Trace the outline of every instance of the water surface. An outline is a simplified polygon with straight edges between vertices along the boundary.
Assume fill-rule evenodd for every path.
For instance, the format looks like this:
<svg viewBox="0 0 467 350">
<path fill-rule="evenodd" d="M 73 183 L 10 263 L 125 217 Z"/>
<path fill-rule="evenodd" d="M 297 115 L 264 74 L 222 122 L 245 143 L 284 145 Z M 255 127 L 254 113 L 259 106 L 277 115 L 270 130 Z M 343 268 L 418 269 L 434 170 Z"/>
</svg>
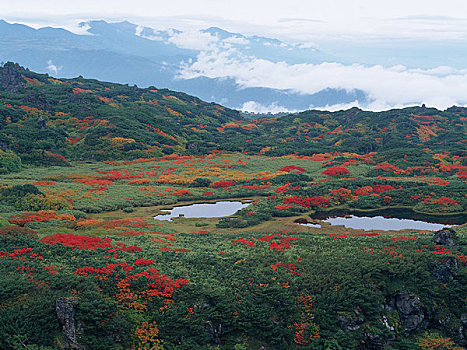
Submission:
<svg viewBox="0 0 467 350">
<path fill-rule="evenodd" d="M 155 216 L 154 219 L 161 220 L 170 220 L 175 217 L 178 217 L 181 213 L 186 218 L 203 218 L 226 217 L 235 214 L 239 210 L 247 207 L 251 203 L 243 203 L 239 201 L 221 201 L 214 203 L 207 203 L 195 204 L 184 206 L 179 206 L 167 211 L 168 214 L 164 214 Z"/>
<path fill-rule="evenodd" d="M 433 223 L 417 220 L 408 219 L 388 218 L 382 216 L 368 217 L 360 217 L 352 215 L 349 217 L 329 217 L 321 221 L 329 223 L 332 225 L 343 225 L 347 228 L 369 230 L 381 230 L 385 231 L 394 230 L 412 229 L 417 230 L 431 230 L 429 231 L 439 230 L 445 227 L 450 227 L 453 225 Z M 302 224 L 307 226 L 316 227 L 314 224 Z"/>
</svg>

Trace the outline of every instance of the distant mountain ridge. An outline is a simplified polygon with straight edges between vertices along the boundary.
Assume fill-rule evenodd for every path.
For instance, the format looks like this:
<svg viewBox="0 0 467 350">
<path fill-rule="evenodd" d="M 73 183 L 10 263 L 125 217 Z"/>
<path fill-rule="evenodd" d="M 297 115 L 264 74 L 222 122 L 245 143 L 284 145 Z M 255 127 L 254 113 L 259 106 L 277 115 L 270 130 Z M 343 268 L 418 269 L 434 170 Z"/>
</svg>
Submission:
<svg viewBox="0 0 467 350">
<path fill-rule="evenodd" d="M 47 27 L 38 29 L 19 24 L 11 24 L 0 19 L 0 61 L 14 61 L 37 72 L 54 74 L 56 76 L 70 78 L 82 75 L 100 80 L 140 85 L 144 87 L 153 86 L 186 92 L 207 101 L 217 102 L 232 108 L 242 109 L 248 102 L 271 108 L 275 106 L 288 110 L 305 110 L 313 106 L 322 106 L 349 103 L 355 101 L 365 101 L 366 95 L 362 90 L 326 89 L 313 94 L 304 94 L 288 89 L 277 89 L 261 87 L 242 87 L 232 78 L 219 79 L 200 76 L 189 79 L 181 79 L 180 74 L 183 64 L 195 60 L 200 52 L 199 45 L 203 45 L 213 50 L 235 50 L 235 54 L 262 58 L 274 62 L 286 60 L 290 63 L 318 63 L 335 58 L 312 47 L 301 47 L 284 43 L 278 40 L 256 36 L 247 37 L 237 33 L 230 33 L 220 28 L 212 27 L 202 31 L 194 36 L 177 30 L 160 31 L 127 22 L 108 23 L 103 20 L 83 22 L 81 26 L 88 26 L 87 32 L 91 35 L 78 35 L 64 29 Z"/>
</svg>

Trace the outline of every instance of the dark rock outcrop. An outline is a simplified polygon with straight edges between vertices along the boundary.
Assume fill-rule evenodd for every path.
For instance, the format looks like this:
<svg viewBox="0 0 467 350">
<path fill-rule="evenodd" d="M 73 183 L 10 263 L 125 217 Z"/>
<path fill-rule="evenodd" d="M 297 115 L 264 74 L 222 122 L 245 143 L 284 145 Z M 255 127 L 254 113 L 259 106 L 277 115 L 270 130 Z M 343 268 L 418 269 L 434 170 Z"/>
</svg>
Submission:
<svg viewBox="0 0 467 350">
<path fill-rule="evenodd" d="M 459 339 L 458 341 L 459 345 L 463 346 L 467 346 L 467 315 L 463 315 L 461 318 L 461 325 L 458 330 L 459 334 Z"/>
<path fill-rule="evenodd" d="M 383 350 L 385 347 L 387 343 L 386 339 L 378 335 L 367 335 L 361 347 L 360 346 L 361 349 L 370 350 Z"/>
<path fill-rule="evenodd" d="M 46 121 L 42 115 L 38 118 L 37 122 L 38 126 L 42 129 L 47 129 L 47 126 Z"/>
<path fill-rule="evenodd" d="M 65 339 L 69 345 L 71 349 L 78 349 L 80 348 L 77 342 L 76 336 L 75 321 L 74 317 L 76 308 L 79 304 L 78 300 L 74 298 L 67 298 L 63 297 L 56 300 L 56 311 L 57 317 L 62 328 L 62 333 Z"/>
<path fill-rule="evenodd" d="M 78 107 L 78 111 L 81 112 L 85 113 L 91 111 L 92 109 L 90 106 L 94 98 L 87 93 L 81 93 L 79 94 L 70 94 L 68 97 L 68 102 L 71 103 L 75 103 L 79 105 Z"/>
<path fill-rule="evenodd" d="M 458 270 L 458 262 L 456 258 L 449 255 L 448 257 L 441 261 L 436 262 L 433 268 L 432 275 L 433 279 L 443 284 L 447 284 L 454 281 L 455 277 L 457 276 Z"/>
<path fill-rule="evenodd" d="M 187 144 L 187 149 L 195 152 L 198 152 L 199 148 L 197 143 L 193 142 L 194 143 Z"/>
<path fill-rule="evenodd" d="M 356 309 L 354 309 L 352 313 L 348 315 L 346 314 L 340 314 L 338 317 L 338 324 L 341 329 L 346 332 L 350 331 L 354 331 L 360 328 L 360 325 L 364 323 L 364 319 L 360 312 Z"/>
<path fill-rule="evenodd" d="M 433 237 L 433 242 L 439 245 L 443 245 L 452 246 L 456 244 L 455 240 L 456 236 L 455 231 L 454 231 L 450 229 L 444 229 L 436 232 L 435 233 Z"/>
<path fill-rule="evenodd" d="M 37 108 L 42 110 L 49 111 L 51 110 L 51 106 L 49 101 L 48 100 L 44 91 L 39 91 L 30 90 L 32 91 L 28 91 L 27 95 L 25 97 L 24 101 L 28 104 L 34 105 Z"/>
<path fill-rule="evenodd" d="M 403 292 L 398 292 L 391 297 L 390 305 L 398 312 L 401 323 L 405 331 L 410 332 L 416 331 L 425 326 L 427 322 L 426 315 L 423 305 L 418 297 L 410 294 L 407 292 L 401 291 Z"/>
<path fill-rule="evenodd" d="M 1 85 L 4 91 L 14 93 L 20 90 L 24 81 L 23 76 L 22 78 L 21 72 L 24 68 L 17 64 L 11 62 L 7 62 L 3 67 L 2 71 L 1 80 Z"/>
<path fill-rule="evenodd" d="M 205 329 L 209 335 L 209 336 L 212 340 L 212 342 L 218 345 L 220 344 L 220 338 L 223 332 L 222 331 L 222 324 L 208 320 L 205 325 Z"/>
</svg>

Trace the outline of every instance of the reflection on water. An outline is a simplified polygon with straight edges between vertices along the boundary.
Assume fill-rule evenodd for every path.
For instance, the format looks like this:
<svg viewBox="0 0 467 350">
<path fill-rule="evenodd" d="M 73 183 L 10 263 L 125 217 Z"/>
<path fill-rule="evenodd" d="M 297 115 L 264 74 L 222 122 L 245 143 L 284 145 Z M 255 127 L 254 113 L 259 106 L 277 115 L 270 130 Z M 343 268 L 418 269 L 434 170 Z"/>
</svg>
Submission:
<svg viewBox="0 0 467 350">
<path fill-rule="evenodd" d="M 353 215 L 349 217 L 330 217 L 322 221 L 332 224 L 330 225 L 343 225 L 348 228 L 354 229 L 373 230 L 382 230 L 386 231 L 391 230 L 401 230 L 405 229 L 424 230 L 439 230 L 445 227 L 450 227 L 453 225 L 440 224 L 408 219 L 386 218 L 381 216 L 369 217 L 358 217 Z M 316 227 L 312 224 L 304 224 L 307 226 Z"/>
<path fill-rule="evenodd" d="M 410 219 L 410 220 L 426 222 L 430 223 L 443 224 L 447 227 L 451 225 L 459 225 L 463 224 L 467 221 L 467 217 L 465 214 L 447 215 L 434 215 L 418 213 L 409 209 L 399 208 L 391 208 L 389 209 L 375 210 L 367 212 L 351 211 L 343 209 L 339 210 L 334 210 L 326 212 L 318 212 L 310 215 L 311 218 L 321 220 L 326 220 L 331 217 L 343 217 L 349 215 L 353 215 L 356 217 L 364 217 L 368 218 L 375 217 L 394 218 L 399 219 Z"/>
<path fill-rule="evenodd" d="M 315 228 L 321 228 L 321 224 L 304 223 L 302 223 L 300 222 L 299 224 L 303 226 L 305 226 Z"/>
<path fill-rule="evenodd" d="M 170 220 L 175 217 L 177 217 L 181 214 L 187 218 L 203 218 L 224 217 L 229 216 L 235 214 L 239 210 L 247 207 L 250 203 L 235 202 L 229 201 L 221 201 L 219 202 L 213 203 L 191 204 L 193 205 L 175 207 L 167 212 L 169 214 L 159 215 L 155 216 L 154 219 L 161 220 Z"/>
</svg>

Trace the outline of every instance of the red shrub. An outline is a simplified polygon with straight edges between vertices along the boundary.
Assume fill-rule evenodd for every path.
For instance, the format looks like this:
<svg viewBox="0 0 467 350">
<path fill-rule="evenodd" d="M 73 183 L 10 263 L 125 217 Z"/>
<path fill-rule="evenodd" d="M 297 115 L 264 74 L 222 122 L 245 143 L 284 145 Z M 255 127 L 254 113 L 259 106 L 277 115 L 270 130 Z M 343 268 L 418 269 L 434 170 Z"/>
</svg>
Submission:
<svg viewBox="0 0 467 350">
<path fill-rule="evenodd" d="M 137 265 L 150 265 L 154 263 L 151 259 L 146 259 L 142 258 L 140 259 L 136 259 L 134 264 Z"/>
<path fill-rule="evenodd" d="M 310 207 L 321 207 L 321 208 L 325 207 L 329 204 L 329 200 L 324 197 L 320 196 L 318 196 L 307 198 L 303 198 L 300 196 L 293 196 L 295 197 L 285 198 L 282 202 L 282 203 L 287 204 L 291 203 L 299 205 L 305 207 L 309 208 Z"/>
<path fill-rule="evenodd" d="M 220 182 L 215 182 L 210 185 L 210 187 L 215 188 L 221 188 L 234 186 L 236 183 L 237 182 L 229 181 L 218 181 Z"/>
<path fill-rule="evenodd" d="M 255 246 L 255 243 L 247 240 L 242 237 L 238 238 L 240 239 L 235 239 L 232 241 L 232 245 L 236 245 L 238 243 L 242 243 L 246 245 L 247 247 L 251 247 Z"/>
<path fill-rule="evenodd" d="M 300 172 L 306 172 L 306 170 L 298 166 L 289 165 L 291 166 L 286 166 L 280 169 L 279 170 L 279 171 L 290 172 L 293 170 L 298 170 Z"/>
<path fill-rule="evenodd" d="M 289 189 L 290 187 L 290 183 L 286 183 L 285 185 L 281 186 L 278 187 L 274 189 L 274 192 L 277 193 L 283 193 Z"/>
<path fill-rule="evenodd" d="M 77 247 L 83 249 L 96 250 L 96 248 L 108 248 L 112 247 L 110 238 L 93 237 L 70 234 L 59 233 L 49 236 L 43 237 L 40 241 L 45 244 L 51 244 L 60 243 L 66 246 L 73 247 Z"/>
<path fill-rule="evenodd" d="M 0 227 L 0 235 L 5 236 L 9 236 L 11 237 L 27 235 L 30 238 L 38 238 L 37 232 L 33 230 L 26 227 L 16 226 L 17 225 L 12 225 L 10 226 L 6 226 Z"/>
<path fill-rule="evenodd" d="M 296 274 L 296 275 L 300 276 L 300 272 L 299 274 L 298 271 L 299 267 L 294 264 L 280 263 L 276 263 L 278 264 L 271 264 L 271 267 L 275 272 L 279 266 L 282 266 L 288 268 L 290 273 L 292 274 Z"/>
<path fill-rule="evenodd" d="M 338 177 L 349 174 L 350 172 L 349 170 L 343 167 L 333 166 L 332 166 L 323 171 L 322 174 L 327 175 L 333 177 Z"/>
<path fill-rule="evenodd" d="M 74 221 L 77 219 L 72 215 L 62 214 L 58 214 L 54 211 L 40 211 L 36 212 L 27 212 L 12 216 L 8 220 L 10 223 L 18 225 L 23 226 L 27 223 L 32 222 L 47 222 L 51 220 L 59 220 Z"/>
<path fill-rule="evenodd" d="M 396 190 L 393 186 L 387 185 L 375 185 L 377 186 L 373 186 L 373 192 L 378 193 L 384 192 L 385 191 Z"/>
<path fill-rule="evenodd" d="M 284 210 L 288 209 L 292 207 L 291 205 L 286 205 L 280 204 L 282 205 L 277 205 L 274 207 L 275 209 Z"/>
<path fill-rule="evenodd" d="M 392 240 L 395 241 L 403 241 L 412 240 L 416 240 L 416 237 L 412 236 L 398 236 L 396 237 L 392 237 Z"/>
</svg>

